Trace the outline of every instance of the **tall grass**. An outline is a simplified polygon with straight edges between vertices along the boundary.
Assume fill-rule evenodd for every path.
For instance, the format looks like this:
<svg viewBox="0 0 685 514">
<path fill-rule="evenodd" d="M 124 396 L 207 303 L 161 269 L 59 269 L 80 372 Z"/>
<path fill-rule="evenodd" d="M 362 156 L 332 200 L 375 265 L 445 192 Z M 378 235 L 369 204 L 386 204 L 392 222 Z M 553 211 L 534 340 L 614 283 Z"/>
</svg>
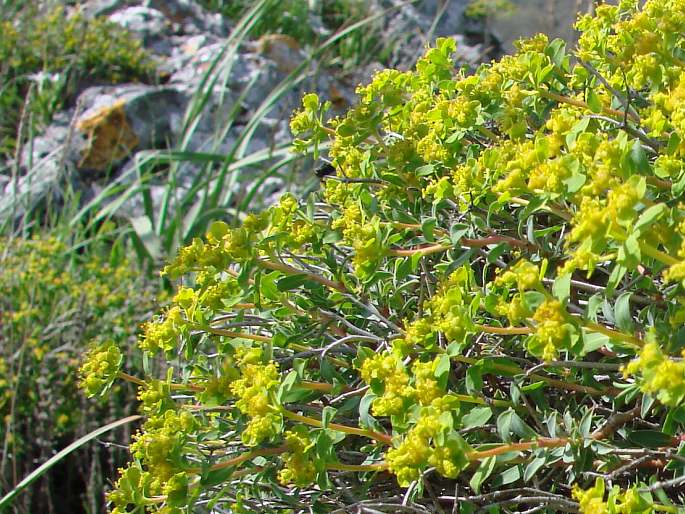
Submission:
<svg viewBox="0 0 685 514">
<path fill-rule="evenodd" d="M 136 197 L 143 208 L 143 216 L 127 219 L 141 257 L 157 264 L 159 260 L 204 231 L 210 221 L 216 219 L 235 220 L 252 205 L 265 205 L 259 189 L 269 177 L 280 177 L 287 185 L 303 168 L 302 159 L 289 151 L 290 140 L 271 148 L 250 152 L 250 145 L 260 124 L 285 97 L 294 92 L 299 92 L 303 83 L 310 77 L 313 66 L 319 65 L 319 59 L 338 43 L 354 36 L 387 14 L 391 9 L 367 17 L 338 31 L 312 50 L 299 66 L 281 80 L 256 108 L 229 150 L 218 154 L 218 149 L 236 124 L 238 109 L 227 108 L 228 96 L 218 103 L 217 110 L 225 109 L 229 114 L 218 126 L 205 151 L 189 151 L 189 145 L 196 135 L 201 118 L 217 89 L 225 90 L 240 48 L 248 40 L 251 30 L 278 4 L 273 0 L 259 0 L 238 22 L 222 51 L 216 56 L 206 72 L 186 111 L 181 138 L 176 147 L 168 150 L 140 152 L 136 158 L 136 165 L 130 168 L 128 175 L 119 177 L 79 211 L 70 223 L 77 225 L 86 217 L 93 223 L 123 215 L 121 208 Z M 162 201 L 155 204 L 151 193 L 156 178 L 148 171 L 161 168 L 166 172 Z M 184 188 L 179 183 L 179 171 L 186 165 L 200 166 L 190 185 Z M 316 187 L 317 181 L 312 174 L 298 182 L 300 193 Z M 243 198 L 238 198 L 241 182 L 248 173 L 255 174 L 253 184 L 245 190 Z M 253 84 L 248 84 L 238 97 L 237 105 Z"/>
</svg>

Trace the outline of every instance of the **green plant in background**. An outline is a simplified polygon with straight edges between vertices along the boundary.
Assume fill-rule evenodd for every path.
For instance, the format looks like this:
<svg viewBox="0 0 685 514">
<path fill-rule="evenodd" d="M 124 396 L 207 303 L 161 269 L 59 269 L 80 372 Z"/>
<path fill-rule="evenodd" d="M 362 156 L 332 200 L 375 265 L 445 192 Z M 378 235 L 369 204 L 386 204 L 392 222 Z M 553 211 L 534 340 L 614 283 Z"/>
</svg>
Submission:
<svg viewBox="0 0 685 514">
<path fill-rule="evenodd" d="M 492 42 L 493 24 L 496 16 L 502 17 L 504 15 L 510 14 L 516 10 L 516 5 L 510 0 L 471 0 L 464 11 L 464 15 L 468 18 L 482 22 L 482 30 L 483 44 L 485 48 L 489 48 Z"/>
<path fill-rule="evenodd" d="M 360 0 L 287 0 L 273 3 L 269 16 L 261 17 L 254 27 L 250 35 L 255 38 L 270 34 L 280 34 L 290 37 L 301 47 L 315 47 L 323 40 L 332 34 L 373 15 L 367 3 Z M 371 58 L 380 59 L 389 50 L 384 47 L 379 23 L 369 24 L 362 30 L 356 30 L 340 41 L 330 50 L 326 63 L 348 67 L 367 63 Z M 240 19 L 255 2 L 239 1 L 207 0 L 202 4 L 209 9 L 221 13 L 230 19 Z M 312 22 L 315 15 L 320 21 L 321 27 L 315 28 Z"/>
<path fill-rule="evenodd" d="M 578 21 L 581 34 L 573 65 L 562 41 L 538 36 L 520 43 L 518 52 L 467 75 L 454 69 L 454 40 L 439 40 L 409 73 L 386 69 L 358 89 L 360 103 L 327 124 L 317 95 L 307 95 L 291 124 L 299 149 L 328 145 L 336 175 L 328 178 L 322 193 L 301 204 L 290 194 L 264 213 L 248 215 L 239 228 L 216 222 L 163 269 L 168 279 L 182 280 L 170 306 L 145 326 L 139 345 L 148 358 L 166 357 L 170 366 L 164 376 L 130 376 L 119 367 L 119 354 L 111 345 L 91 352 L 82 369 L 89 395 L 103 394 L 116 376 L 137 383 L 145 422 L 131 444 L 131 459 L 110 496 L 114 513 L 194 512 L 199 508 L 232 512 L 433 511 L 517 510 L 645 513 L 682 511 L 685 374 L 682 361 L 685 290 L 685 161 L 683 116 L 685 3 L 681 0 L 623 0 L 618 6 L 604 5 Z"/>
<path fill-rule="evenodd" d="M 130 347 L 137 331 L 136 321 L 156 308 L 158 288 L 135 266 L 123 256 L 123 247 L 110 252 L 109 229 L 106 224 L 97 235 L 99 241 L 87 245 L 78 237 L 80 248 L 72 248 L 59 230 L 44 230 L 31 239 L 5 238 L 0 240 L 0 337 L 0 429 L 2 490 L 6 492 L 41 461 L 50 457 L 54 449 L 101 424 L 129 412 L 134 399 L 130 388 L 118 388 L 111 398 L 98 404 L 86 404 L 77 387 L 79 360 L 90 342 Z M 120 452 L 97 448 L 87 454 L 63 463 L 62 473 L 43 483 L 43 488 L 21 499 L 31 512 L 63 512 L 80 507 L 79 502 L 87 500 L 90 512 L 99 512 L 106 475 L 111 475 L 122 457 Z M 137 369 L 142 369 L 139 355 L 127 352 L 127 363 Z M 80 498 L 80 493 L 86 491 L 87 498 Z"/>
<path fill-rule="evenodd" d="M 498 13 L 507 12 L 513 10 L 515 7 L 511 0 L 472 0 L 467 7 L 465 11 L 465 15 L 474 18 L 486 18 L 494 15 Z"/>
<path fill-rule="evenodd" d="M 54 113 L 65 105 L 83 85 L 129 81 L 150 80 L 154 75 L 153 63 L 138 41 L 118 25 L 103 18 L 87 19 L 79 10 L 69 14 L 63 5 L 44 13 L 39 12 L 35 6 L 25 6 L 15 19 L 0 20 L 0 60 L 3 64 L 0 71 L 0 152 L 11 153 L 15 146 L 18 127 L 22 116 L 37 127 L 46 124 Z M 23 114 L 25 104 L 30 111 Z"/>
</svg>

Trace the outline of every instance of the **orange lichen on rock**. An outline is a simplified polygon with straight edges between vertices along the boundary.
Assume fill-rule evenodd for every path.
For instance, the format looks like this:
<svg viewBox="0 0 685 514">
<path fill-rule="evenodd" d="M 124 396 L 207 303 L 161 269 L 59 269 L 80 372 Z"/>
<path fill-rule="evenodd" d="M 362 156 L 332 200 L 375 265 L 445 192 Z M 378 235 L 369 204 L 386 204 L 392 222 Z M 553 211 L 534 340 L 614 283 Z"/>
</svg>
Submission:
<svg viewBox="0 0 685 514">
<path fill-rule="evenodd" d="M 112 164 L 130 155 L 135 148 L 139 144 L 139 140 L 128 121 L 125 111 L 125 101 L 121 100 L 111 105 L 103 108 L 90 117 L 80 120 L 77 124 L 77 128 L 87 136 L 87 145 L 81 152 L 82 157 L 78 164 L 79 168 L 91 169 L 98 171 L 106 171 Z"/>
</svg>

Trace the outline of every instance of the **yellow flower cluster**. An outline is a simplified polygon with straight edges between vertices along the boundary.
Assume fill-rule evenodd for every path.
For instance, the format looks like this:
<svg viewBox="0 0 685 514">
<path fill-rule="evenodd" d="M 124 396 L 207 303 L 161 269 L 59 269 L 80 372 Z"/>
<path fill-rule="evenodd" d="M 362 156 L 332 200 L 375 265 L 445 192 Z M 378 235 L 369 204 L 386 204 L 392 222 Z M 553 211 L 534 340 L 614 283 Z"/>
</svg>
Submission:
<svg viewBox="0 0 685 514">
<path fill-rule="evenodd" d="M 358 204 L 352 203 L 346 206 L 342 216 L 333 221 L 331 228 L 342 231 L 344 241 L 355 250 L 352 260 L 356 273 L 361 278 L 366 277 L 376 266 L 377 261 L 386 253 L 379 238 L 380 234 L 380 220 L 376 217 L 367 220 Z"/>
<path fill-rule="evenodd" d="M 453 272 L 441 283 L 438 291 L 426 304 L 427 314 L 411 323 L 407 323 L 404 337 L 393 342 L 393 346 L 402 354 L 407 354 L 415 346 L 431 349 L 434 342 L 434 335 L 440 332 L 444 334 L 448 342 L 464 342 L 467 334 L 474 331 L 474 325 L 469 308 L 469 290 L 472 278 L 469 269 L 462 267 Z"/>
<path fill-rule="evenodd" d="M 402 413 L 413 396 L 414 390 L 409 384 L 410 377 L 399 355 L 389 352 L 385 352 L 370 357 L 363 361 L 361 369 L 361 377 L 367 384 L 378 383 L 382 385 L 382 396 L 374 400 L 372 407 L 373 414 L 377 416 L 389 416 Z"/>
<path fill-rule="evenodd" d="M 496 278 L 495 285 L 501 286 L 502 285 L 509 286 L 515 284 L 520 292 L 538 288 L 541 284 L 540 279 L 540 270 L 538 265 L 532 263 L 526 259 L 522 259 L 505 272 Z"/>
<path fill-rule="evenodd" d="M 573 498 L 579 502 L 580 506 L 580 512 L 583 514 L 650 514 L 656 512 L 653 504 L 641 496 L 635 486 L 622 491 L 617 485 L 610 489 L 608 496 L 605 501 L 605 484 L 603 479 L 598 478 L 593 487 L 583 490 L 579 485 L 575 484 L 572 491 Z"/>
<path fill-rule="evenodd" d="M 187 325 L 179 306 L 172 306 L 165 314 L 154 321 L 145 323 L 143 327 L 143 333 L 139 342 L 140 348 L 151 353 L 156 353 L 161 350 L 168 353 L 173 351 L 177 348 L 181 334 L 187 330 Z M 176 297 L 177 300 L 185 304 L 187 299 L 186 289 L 180 292 Z"/>
<path fill-rule="evenodd" d="M 299 487 L 306 487 L 315 481 L 317 472 L 315 464 L 309 454 L 309 450 L 312 449 L 315 443 L 309 437 L 306 429 L 300 425 L 291 430 L 285 431 L 284 436 L 285 442 L 290 452 L 282 456 L 284 464 L 283 468 L 278 472 L 278 481 L 284 485 L 293 484 Z"/>
<path fill-rule="evenodd" d="M 366 383 L 371 385 L 373 390 L 379 390 L 383 393 L 372 402 L 372 413 L 377 416 L 390 416 L 400 414 L 405 411 L 408 405 L 417 402 L 421 405 L 429 405 L 437 398 L 443 396 L 444 390 L 437 381 L 436 374 L 440 361 L 440 357 L 424 362 L 417 361 L 411 366 L 412 374 L 409 373 L 397 352 L 384 352 L 365 359 L 361 367 L 361 377 Z"/>
<path fill-rule="evenodd" d="M 555 360 L 562 349 L 570 350 L 578 335 L 575 325 L 560 302 L 555 299 L 547 299 L 537 308 L 533 316 L 536 326 L 534 335 L 529 341 L 527 347 L 532 354 L 546 361 Z"/>
<path fill-rule="evenodd" d="M 640 351 L 639 356 L 624 367 L 624 376 L 640 374 L 640 387 L 643 392 L 650 394 L 656 394 L 657 398 L 664 404 L 674 407 L 679 405 L 685 397 L 685 361 L 670 359 L 662 350 L 659 344 L 655 340 L 646 343 Z"/>
<path fill-rule="evenodd" d="M 271 439 L 281 433 L 282 417 L 274 403 L 274 395 L 280 383 L 280 376 L 276 364 L 272 362 L 265 364 L 261 363 L 261 350 L 255 349 L 250 352 L 245 352 L 238 360 L 240 365 L 241 377 L 230 384 L 230 391 L 237 399 L 235 405 L 241 412 L 250 418 L 248 424 L 241 435 L 241 439 L 246 446 L 255 446 L 265 440 Z"/>
<path fill-rule="evenodd" d="M 146 481 L 146 492 L 152 496 L 162 494 L 169 481 L 178 481 L 174 477 L 183 471 L 187 464 L 183 456 L 183 449 L 192 432 L 199 426 L 191 413 L 186 410 L 179 411 L 173 410 L 167 410 L 162 415 L 150 418 L 145 424 L 144 429 L 135 436 L 135 440 L 131 445 L 131 452 L 135 458 L 145 463 L 146 470 L 140 478 Z"/>
<path fill-rule="evenodd" d="M 450 426 L 446 426 L 444 420 L 446 414 L 449 419 L 449 414 L 459 403 L 448 395 L 433 401 L 431 406 L 423 408 L 417 421 L 398 446 L 389 450 L 386 455 L 389 469 L 395 475 L 400 486 L 407 487 L 412 482 L 420 478 L 422 471 L 432 465 L 443 476 L 454 479 L 469 463 L 468 454 L 471 450 L 467 443 Z"/>
<path fill-rule="evenodd" d="M 121 352 L 114 342 L 110 340 L 89 350 L 83 363 L 80 370 L 82 378 L 82 386 L 89 397 L 104 394 L 117 377 L 123 362 L 123 356 Z"/>
</svg>

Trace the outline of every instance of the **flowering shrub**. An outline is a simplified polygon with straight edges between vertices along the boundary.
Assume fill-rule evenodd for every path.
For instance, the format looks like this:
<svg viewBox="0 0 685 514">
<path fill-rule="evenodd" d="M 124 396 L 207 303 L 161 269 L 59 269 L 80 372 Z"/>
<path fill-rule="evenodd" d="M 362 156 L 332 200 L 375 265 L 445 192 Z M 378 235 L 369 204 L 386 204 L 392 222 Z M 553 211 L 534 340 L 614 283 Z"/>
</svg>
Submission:
<svg viewBox="0 0 685 514">
<path fill-rule="evenodd" d="M 120 359 L 110 365 L 117 370 L 124 358 L 117 347 L 129 345 L 131 337 L 135 340 L 136 326 L 129 321 L 144 316 L 156 308 L 155 289 L 130 262 L 90 249 L 79 255 L 53 233 L 47 232 L 32 239 L 0 238 L 0 404 L 3 489 L 7 490 L 36 467 L 35 462 L 46 461 L 60 447 L 109 420 L 117 418 L 135 399 L 133 388 L 117 386 L 108 399 L 97 404 L 87 402 L 78 389 L 78 371 L 80 357 L 91 340 L 95 346 L 101 343 Z M 97 448 L 92 454 L 65 463 L 64 474 L 70 479 L 56 478 L 34 494 L 22 497 L 28 511 L 52 513 L 57 492 L 62 508 L 78 510 L 78 505 L 64 504 L 68 498 L 78 501 L 80 493 L 87 491 L 96 505 L 102 502 L 97 496 L 102 487 L 90 474 L 112 474 L 111 467 L 123 457 Z M 139 358 L 128 361 L 128 367 L 141 368 Z M 107 371 L 101 368 L 97 371 L 102 375 Z"/>
<path fill-rule="evenodd" d="M 165 377 L 117 375 L 138 382 L 145 421 L 131 447 L 132 457 L 110 497 L 114 512 L 301 512 L 471 512 L 487 507 L 489 512 L 681 512 L 683 476 L 685 268 L 685 103 L 685 1 L 673 0 L 621 0 L 577 21 L 582 32 L 574 58 L 561 41 L 539 36 L 520 43 L 518 52 L 466 75 L 453 68 L 454 41 L 439 39 L 411 71 L 384 70 L 358 90 L 359 103 L 343 117 L 326 122 L 327 105 L 310 93 L 291 122 L 297 149 L 319 151 L 327 141 L 336 175 L 325 177 L 322 193 L 301 204 L 288 194 L 265 213 L 249 215 L 238 228 L 219 221 L 168 264 L 163 274 L 182 283 L 169 309 L 146 325 L 139 344 L 149 357 L 164 356 L 171 364 Z M 94 395 L 110 384 L 118 360 L 109 349 L 93 353 L 84 367 L 86 385 Z"/>
</svg>

